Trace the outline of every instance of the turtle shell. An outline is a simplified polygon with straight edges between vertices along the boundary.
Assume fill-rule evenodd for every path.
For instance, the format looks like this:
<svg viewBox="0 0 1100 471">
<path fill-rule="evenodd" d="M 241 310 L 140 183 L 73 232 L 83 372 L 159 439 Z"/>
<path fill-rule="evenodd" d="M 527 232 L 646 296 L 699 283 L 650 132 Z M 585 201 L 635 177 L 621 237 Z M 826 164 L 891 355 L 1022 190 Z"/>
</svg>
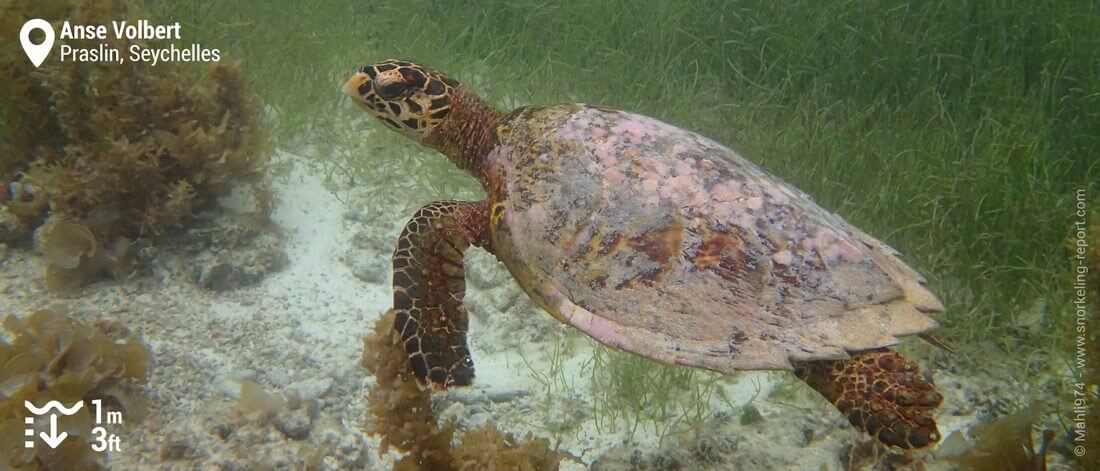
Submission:
<svg viewBox="0 0 1100 471">
<path fill-rule="evenodd" d="M 520 109 L 507 116 L 498 129 L 499 143 L 488 155 L 484 169 L 488 181 L 493 248 L 523 288 L 547 311 L 605 344 L 667 363 L 696 366 L 727 373 L 744 369 L 790 369 L 792 361 L 848 358 L 848 352 L 896 344 L 899 336 L 921 333 L 936 327 L 926 312 L 943 310 L 941 303 L 921 285 L 926 281 L 898 258 L 897 252 L 817 205 L 807 196 L 717 142 L 645 116 L 588 105 L 565 105 Z"/>
</svg>

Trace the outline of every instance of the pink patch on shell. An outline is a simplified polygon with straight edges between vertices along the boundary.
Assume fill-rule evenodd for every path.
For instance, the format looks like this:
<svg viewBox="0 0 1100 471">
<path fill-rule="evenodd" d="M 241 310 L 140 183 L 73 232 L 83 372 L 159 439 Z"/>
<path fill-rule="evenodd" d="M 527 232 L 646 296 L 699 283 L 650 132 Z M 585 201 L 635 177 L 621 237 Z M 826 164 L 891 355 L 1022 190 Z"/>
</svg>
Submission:
<svg viewBox="0 0 1100 471">
<path fill-rule="evenodd" d="M 705 204 L 708 200 L 707 196 L 701 191 L 697 191 L 693 193 L 692 202 L 691 202 L 693 206 L 701 206 Z"/>
<path fill-rule="evenodd" d="M 612 131 L 619 136 L 625 141 L 631 144 L 638 144 L 642 142 L 647 130 L 645 125 L 636 119 L 633 119 L 622 122 L 616 126 Z"/>
<path fill-rule="evenodd" d="M 858 263 L 862 258 L 862 253 L 855 247 L 848 242 L 843 238 L 838 238 L 837 240 L 836 247 L 841 257 L 845 260 L 851 263 Z"/>
<path fill-rule="evenodd" d="M 537 203 L 532 205 L 527 211 L 526 219 L 528 223 L 541 224 L 546 222 L 549 220 L 549 216 L 545 208 L 545 204 L 541 203 Z"/>
<path fill-rule="evenodd" d="M 724 184 L 715 185 L 711 192 L 712 198 L 714 201 L 727 202 L 731 202 L 736 200 L 740 196 L 737 182 L 731 181 Z"/>
<path fill-rule="evenodd" d="M 618 160 L 614 146 L 613 146 L 606 142 L 601 142 L 596 144 L 594 151 L 594 155 L 603 165 L 612 166 L 616 164 Z M 607 162 L 614 162 L 609 165 Z"/>
<path fill-rule="evenodd" d="M 690 175 L 694 173 L 694 170 L 691 165 L 683 160 L 677 160 L 674 164 L 675 171 L 677 175 Z"/>
<path fill-rule="evenodd" d="M 724 203 L 714 207 L 714 213 L 718 220 L 729 223 L 733 222 L 736 215 L 734 205 L 730 203 Z"/>
<path fill-rule="evenodd" d="M 761 208 L 763 203 L 762 199 L 758 196 L 752 196 L 754 197 L 747 198 L 745 202 L 745 206 L 750 209 L 754 211 Z"/>
<path fill-rule="evenodd" d="M 775 263 L 781 265 L 789 265 L 793 260 L 793 255 L 790 251 L 786 250 L 781 250 L 772 255 L 772 258 Z"/>
</svg>

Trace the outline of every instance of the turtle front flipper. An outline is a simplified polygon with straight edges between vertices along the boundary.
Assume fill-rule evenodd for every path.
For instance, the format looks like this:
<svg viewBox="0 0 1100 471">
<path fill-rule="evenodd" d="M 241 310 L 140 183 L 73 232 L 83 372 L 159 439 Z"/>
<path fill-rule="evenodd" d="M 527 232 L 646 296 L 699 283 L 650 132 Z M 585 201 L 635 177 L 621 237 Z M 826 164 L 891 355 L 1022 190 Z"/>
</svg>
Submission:
<svg viewBox="0 0 1100 471">
<path fill-rule="evenodd" d="M 402 231 L 393 258 L 393 303 L 396 314 L 394 328 L 399 335 L 418 383 L 444 389 L 449 387 L 470 385 L 474 377 L 474 370 L 466 340 L 467 314 L 463 304 L 465 287 L 463 253 L 470 245 L 489 249 L 487 204 L 483 202 L 440 201 L 429 204 L 417 211 Z"/>
<path fill-rule="evenodd" d="M 921 376 L 918 366 L 887 347 L 852 354 L 849 360 L 826 360 L 805 362 L 795 365 L 795 374 L 821 394 L 844 414 L 852 425 L 862 429 L 883 443 L 905 449 L 919 449 L 935 444 L 940 438 L 933 414 L 944 399 L 932 384 Z"/>
</svg>

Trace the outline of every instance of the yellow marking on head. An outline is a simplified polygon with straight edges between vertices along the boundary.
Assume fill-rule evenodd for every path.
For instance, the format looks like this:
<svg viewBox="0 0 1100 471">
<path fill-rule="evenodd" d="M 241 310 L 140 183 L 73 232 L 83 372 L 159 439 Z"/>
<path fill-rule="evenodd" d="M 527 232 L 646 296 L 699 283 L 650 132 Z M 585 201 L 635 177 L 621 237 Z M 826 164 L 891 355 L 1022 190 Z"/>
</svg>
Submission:
<svg viewBox="0 0 1100 471">
<path fill-rule="evenodd" d="M 393 129 L 414 139 L 421 140 L 429 135 L 433 129 L 443 122 L 449 114 L 452 96 L 459 83 L 443 74 L 414 63 L 396 60 L 387 60 L 378 63 L 362 67 L 344 84 L 341 91 L 350 97 L 363 110 L 379 119 Z"/>
</svg>

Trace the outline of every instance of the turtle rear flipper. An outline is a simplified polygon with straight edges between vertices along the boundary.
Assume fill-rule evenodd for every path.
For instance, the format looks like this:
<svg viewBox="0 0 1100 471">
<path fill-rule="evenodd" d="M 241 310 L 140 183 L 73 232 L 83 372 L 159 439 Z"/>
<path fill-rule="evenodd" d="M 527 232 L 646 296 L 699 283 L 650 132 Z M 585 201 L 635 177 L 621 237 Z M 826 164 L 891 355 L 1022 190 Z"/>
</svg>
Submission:
<svg viewBox="0 0 1100 471">
<path fill-rule="evenodd" d="M 804 362 L 795 365 L 795 374 L 823 396 L 846 416 L 851 424 L 862 429 L 885 444 L 905 449 L 919 449 L 935 444 L 940 438 L 933 414 L 944 398 L 920 373 L 918 366 L 887 347 L 855 353 L 847 360 L 828 360 Z"/>
<path fill-rule="evenodd" d="M 429 382 L 436 388 L 471 385 L 474 377 L 474 370 L 466 339 L 468 319 L 463 303 L 465 287 L 463 253 L 470 245 L 489 248 L 487 207 L 484 202 L 438 201 L 419 209 L 406 225 L 399 239 L 393 258 L 393 304 L 396 312 L 394 327 L 408 355 L 412 370 L 419 384 L 426 386 Z"/>
</svg>

